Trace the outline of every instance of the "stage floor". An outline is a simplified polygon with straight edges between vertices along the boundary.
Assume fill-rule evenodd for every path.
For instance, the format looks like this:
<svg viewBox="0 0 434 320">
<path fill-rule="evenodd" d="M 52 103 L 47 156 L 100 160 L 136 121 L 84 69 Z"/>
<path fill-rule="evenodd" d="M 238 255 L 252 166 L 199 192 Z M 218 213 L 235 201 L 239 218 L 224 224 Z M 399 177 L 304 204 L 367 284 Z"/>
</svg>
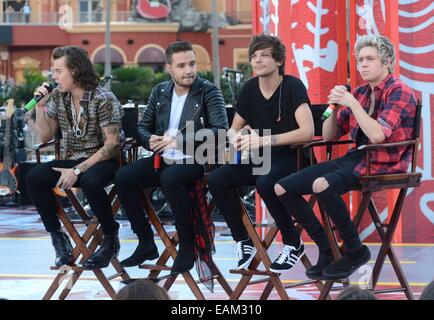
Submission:
<svg viewBox="0 0 434 320">
<path fill-rule="evenodd" d="M 57 273 L 49 269 L 54 260 L 54 251 L 49 238 L 43 227 L 38 215 L 32 208 L 22 209 L 1 207 L 0 215 L 0 298 L 15 300 L 40 300 Z M 425 286 L 434 279 L 434 244 L 399 244 L 394 248 L 417 299 Z M 214 260 L 233 289 L 239 281 L 240 276 L 228 273 L 236 264 L 234 244 L 230 236 L 221 235 L 227 233 L 226 224 L 218 222 L 216 232 L 216 252 Z M 110 299 L 92 271 L 85 271 L 80 279 L 66 299 L 89 300 Z M 120 260 L 130 255 L 133 251 L 137 243 L 127 221 L 122 220 L 120 232 L 121 244 Z M 309 300 L 317 299 L 319 292 L 313 284 L 286 290 L 292 299 Z M 170 291 L 171 299 L 195 299 L 180 275 Z M 381 288 L 390 288 L 399 285 L 398 281 L 393 272 L 391 264 L 387 260 L 381 276 L 379 282 Z M 282 274 L 281 278 L 285 285 L 305 281 L 304 268 L 299 263 L 293 270 Z M 374 262 L 370 261 L 367 265 L 363 267 L 351 277 L 352 284 L 362 284 L 366 281 L 367 275 L 372 270 Z M 265 284 L 257 284 L 248 287 L 240 299 L 259 299 Z M 207 299 L 227 299 L 227 295 L 216 281 L 215 293 L 209 292 L 204 286 L 199 285 Z M 148 271 L 135 267 L 126 269 L 132 278 L 143 278 L 147 276 Z M 315 263 L 317 256 L 317 250 L 312 243 L 306 243 L 307 256 Z M 268 251 L 272 260 L 279 254 L 282 243 L 275 242 Z M 403 293 L 380 294 L 380 299 L 405 299 Z M 380 245 L 376 243 L 369 243 L 373 258 L 377 255 Z M 110 281 L 116 291 L 123 285 L 117 279 Z M 160 254 L 163 250 L 163 245 L 160 239 L 156 237 L 156 241 Z M 106 275 L 114 274 L 114 269 L 110 267 L 103 270 Z M 279 299 L 277 292 L 273 290 L 269 299 Z M 336 295 L 339 291 L 333 291 L 332 296 Z M 168 230 L 175 230 L 170 225 Z"/>
</svg>

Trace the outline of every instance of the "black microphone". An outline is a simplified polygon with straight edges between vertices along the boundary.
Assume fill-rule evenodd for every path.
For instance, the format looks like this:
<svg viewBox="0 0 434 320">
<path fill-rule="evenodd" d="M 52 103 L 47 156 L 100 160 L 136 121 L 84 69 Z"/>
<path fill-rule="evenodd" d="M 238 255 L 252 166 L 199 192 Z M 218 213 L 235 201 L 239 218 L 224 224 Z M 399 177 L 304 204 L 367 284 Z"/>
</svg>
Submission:
<svg viewBox="0 0 434 320">
<path fill-rule="evenodd" d="M 330 116 L 333 112 L 337 106 L 337 104 L 333 104 L 329 105 L 327 109 L 326 109 L 322 115 L 321 120 L 323 121 L 330 117 Z M 347 84 L 345 86 L 348 92 L 351 92 L 351 86 Z"/>
<path fill-rule="evenodd" d="M 243 74 L 243 72 L 239 70 L 229 68 L 225 67 L 223 69 L 224 74 L 230 73 L 234 73 Z"/>
<path fill-rule="evenodd" d="M 25 112 L 31 111 L 36 105 L 45 95 L 35 95 L 33 99 L 31 100 L 24 106 Z M 51 93 L 53 89 L 53 85 L 50 83 L 47 84 L 43 86 L 48 90 L 48 93 Z"/>
</svg>

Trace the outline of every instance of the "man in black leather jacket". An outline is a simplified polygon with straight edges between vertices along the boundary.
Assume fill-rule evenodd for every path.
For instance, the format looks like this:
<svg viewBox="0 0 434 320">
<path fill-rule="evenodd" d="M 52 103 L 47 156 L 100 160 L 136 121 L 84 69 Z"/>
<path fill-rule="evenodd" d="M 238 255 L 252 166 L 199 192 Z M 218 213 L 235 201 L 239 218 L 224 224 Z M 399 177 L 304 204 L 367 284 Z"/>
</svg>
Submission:
<svg viewBox="0 0 434 320">
<path fill-rule="evenodd" d="M 125 267 L 139 265 L 147 260 L 152 260 L 158 258 L 158 251 L 153 239 L 153 232 L 145 216 L 140 194 L 143 189 L 160 186 L 175 216 L 175 224 L 179 237 L 179 251 L 172 267 L 171 274 L 184 273 L 194 266 L 193 233 L 193 223 L 190 217 L 192 206 L 188 191 L 194 186 L 194 182 L 204 175 L 204 165 L 194 157 L 194 151 L 198 145 L 195 141 L 195 133 L 199 130 L 207 130 L 210 135 L 216 136 L 219 129 L 225 130 L 229 127 L 221 91 L 210 82 L 197 77 L 197 70 L 195 54 L 190 42 L 178 41 L 171 44 L 166 51 L 167 68 L 172 77 L 170 81 L 164 82 L 154 87 L 144 114 L 137 126 L 137 136 L 143 147 L 154 152 L 152 157 L 144 158 L 120 169 L 115 178 L 115 185 L 121 203 L 131 223 L 133 232 L 138 236 L 139 242 L 138 246 L 132 255 L 120 263 Z M 160 167 L 156 166 L 154 161 L 156 157 L 161 157 Z"/>
</svg>

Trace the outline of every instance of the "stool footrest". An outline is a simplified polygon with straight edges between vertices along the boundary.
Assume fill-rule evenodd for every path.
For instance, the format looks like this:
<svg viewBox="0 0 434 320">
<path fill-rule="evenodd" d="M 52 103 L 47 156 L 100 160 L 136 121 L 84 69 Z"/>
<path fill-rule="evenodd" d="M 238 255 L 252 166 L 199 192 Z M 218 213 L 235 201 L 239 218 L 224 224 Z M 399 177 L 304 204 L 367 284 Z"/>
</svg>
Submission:
<svg viewBox="0 0 434 320">
<path fill-rule="evenodd" d="M 166 271 L 170 271 L 171 269 L 171 267 L 167 266 L 152 265 L 148 264 L 143 264 L 139 266 L 139 269 L 155 270 Z"/>
<path fill-rule="evenodd" d="M 320 280 L 305 280 L 307 281 L 296 282 L 298 283 L 289 284 L 284 286 L 286 290 L 287 289 L 301 286 L 312 284 L 317 282 Z"/>
<path fill-rule="evenodd" d="M 375 294 L 382 294 L 387 293 L 400 292 L 404 292 L 408 290 L 406 288 L 398 287 L 400 288 L 395 288 L 379 290 L 370 290 Z"/>
<path fill-rule="evenodd" d="M 219 278 L 221 276 L 217 275 L 213 275 L 212 277 L 204 279 L 203 281 L 215 280 Z M 202 283 L 203 282 L 199 279 L 198 279 L 194 281 L 198 284 Z"/>
<path fill-rule="evenodd" d="M 56 270 L 73 271 L 82 271 L 87 270 L 80 266 L 75 265 L 73 266 L 61 266 L 63 267 L 52 266 L 51 265 L 50 270 Z"/>
<path fill-rule="evenodd" d="M 263 227 L 270 228 L 274 226 L 274 223 L 253 223 L 253 225 L 255 228 L 258 227 Z"/>
<path fill-rule="evenodd" d="M 251 276 L 255 275 L 272 276 L 278 276 L 278 274 L 270 271 L 252 270 L 244 270 L 232 269 L 228 271 L 234 274 L 238 274 Z"/>
<path fill-rule="evenodd" d="M 126 273 L 124 272 L 120 272 L 115 274 L 114 274 L 106 278 L 109 280 L 109 281 L 114 279 L 120 277 Z"/>
<path fill-rule="evenodd" d="M 71 223 L 75 225 L 86 225 L 99 224 L 99 222 L 91 220 L 72 220 Z"/>
<path fill-rule="evenodd" d="M 248 285 L 253 285 L 260 284 L 265 282 L 269 282 L 270 278 L 271 277 L 267 277 L 265 278 L 258 279 L 250 281 L 249 281 Z"/>
</svg>

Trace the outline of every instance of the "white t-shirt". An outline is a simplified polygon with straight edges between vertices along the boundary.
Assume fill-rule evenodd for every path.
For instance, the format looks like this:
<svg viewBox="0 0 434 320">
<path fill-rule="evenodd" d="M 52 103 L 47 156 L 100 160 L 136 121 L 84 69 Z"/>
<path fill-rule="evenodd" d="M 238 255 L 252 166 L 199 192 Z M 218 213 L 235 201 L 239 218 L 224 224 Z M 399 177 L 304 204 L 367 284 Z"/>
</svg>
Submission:
<svg viewBox="0 0 434 320">
<path fill-rule="evenodd" d="M 173 90 L 171 109 L 170 114 L 169 125 L 167 130 L 164 134 L 175 138 L 177 134 L 182 113 L 188 93 L 179 97 L 176 93 L 174 88 Z M 181 151 L 177 149 L 168 149 L 163 152 L 162 157 L 173 160 L 178 160 L 192 157 L 186 155 Z"/>
</svg>

